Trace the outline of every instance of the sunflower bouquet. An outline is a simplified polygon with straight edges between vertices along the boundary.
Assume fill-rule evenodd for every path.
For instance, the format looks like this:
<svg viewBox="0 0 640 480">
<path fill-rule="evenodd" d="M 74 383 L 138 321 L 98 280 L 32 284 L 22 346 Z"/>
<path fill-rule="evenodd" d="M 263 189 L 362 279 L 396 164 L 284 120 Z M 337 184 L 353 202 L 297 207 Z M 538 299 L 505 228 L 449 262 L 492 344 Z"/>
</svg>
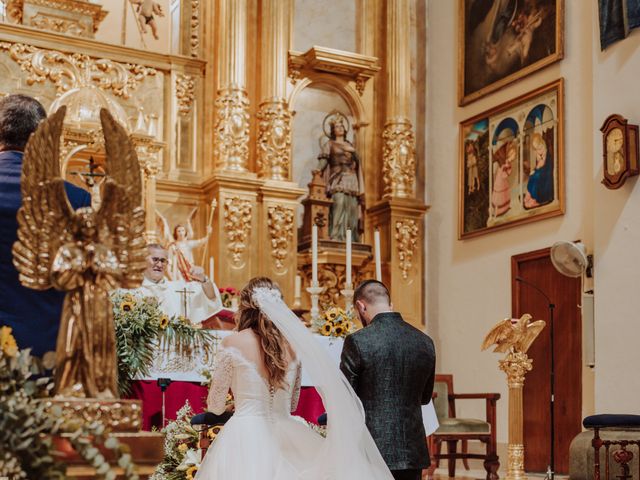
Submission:
<svg viewBox="0 0 640 480">
<path fill-rule="evenodd" d="M 118 359 L 118 376 L 120 393 L 126 395 L 130 390 L 131 382 L 137 377 L 148 375 L 158 348 L 163 351 L 176 351 L 179 355 L 190 358 L 197 352 L 210 349 L 214 338 L 210 333 L 191 324 L 189 320 L 182 316 L 169 317 L 160 310 L 158 298 L 152 297 L 141 297 L 125 291 L 118 290 L 111 294 L 114 315 L 116 338 L 116 347 Z"/>
<path fill-rule="evenodd" d="M 340 337 L 344 337 L 351 333 L 355 330 L 355 324 L 352 314 L 339 307 L 331 306 L 323 312 L 314 326 L 314 330 L 324 336 Z"/>
<path fill-rule="evenodd" d="M 161 432 L 165 434 L 164 455 L 163 461 L 157 467 L 150 480 L 193 480 L 202 460 L 202 452 L 199 445 L 199 431 L 191 427 L 190 420 L 195 414 L 188 401 L 176 414 L 176 420 L 169 423 Z M 206 435 L 209 441 L 213 443 L 222 429 L 222 426 L 213 426 L 207 430 Z"/>
</svg>

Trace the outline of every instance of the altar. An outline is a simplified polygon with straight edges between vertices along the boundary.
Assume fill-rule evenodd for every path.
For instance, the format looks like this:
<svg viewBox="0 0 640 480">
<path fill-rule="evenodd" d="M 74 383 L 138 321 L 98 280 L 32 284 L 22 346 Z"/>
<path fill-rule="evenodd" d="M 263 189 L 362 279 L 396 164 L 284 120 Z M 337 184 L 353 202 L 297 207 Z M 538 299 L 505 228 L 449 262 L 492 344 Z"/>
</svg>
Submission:
<svg viewBox="0 0 640 480">
<path fill-rule="evenodd" d="M 143 430 L 149 431 L 155 428 L 162 429 L 163 417 L 163 403 L 165 423 L 176 418 L 176 412 L 188 401 L 196 413 L 206 412 L 206 399 L 208 391 L 208 373 L 212 370 L 216 353 L 223 338 L 235 332 L 228 330 L 209 330 L 215 338 L 212 355 L 195 355 L 191 360 L 185 360 L 172 353 L 156 355 L 153 366 L 147 376 L 139 378 L 133 383 L 131 397 L 143 401 Z M 316 423 L 318 418 L 325 410 L 321 398 L 303 367 L 299 405 L 293 414 L 303 418 L 309 422 Z M 314 334 L 314 338 L 324 347 L 336 365 L 339 365 L 344 339 Z M 423 406 L 423 421 L 428 435 L 437 429 L 438 423 L 432 403 Z"/>
</svg>

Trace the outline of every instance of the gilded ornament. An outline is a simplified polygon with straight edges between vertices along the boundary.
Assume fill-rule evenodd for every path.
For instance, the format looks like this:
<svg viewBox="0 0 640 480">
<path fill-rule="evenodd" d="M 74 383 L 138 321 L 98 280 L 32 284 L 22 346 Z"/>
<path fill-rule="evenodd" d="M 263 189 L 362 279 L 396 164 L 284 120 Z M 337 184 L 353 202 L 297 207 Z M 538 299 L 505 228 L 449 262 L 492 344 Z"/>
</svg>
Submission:
<svg viewBox="0 0 640 480">
<path fill-rule="evenodd" d="M 515 444 L 511 445 L 508 445 L 508 469 L 507 478 L 510 480 L 522 480 L 526 478 L 524 474 L 524 445 L 520 444 Z"/>
<path fill-rule="evenodd" d="M 262 104 L 257 115 L 258 121 L 258 161 L 261 177 L 276 180 L 287 180 L 289 176 L 291 148 L 291 121 L 292 115 L 284 101 L 268 102 Z"/>
<path fill-rule="evenodd" d="M 277 269 L 281 270 L 285 268 L 285 261 L 289 255 L 293 239 L 294 229 L 294 210 L 290 208 L 286 208 L 280 205 L 268 207 L 268 225 L 271 247 L 271 254 L 274 259 L 275 263 Z"/>
<path fill-rule="evenodd" d="M 136 89 L 140 83 L 148 76 L 153 76 L 157 73 L 155 69 L 136 64 L 126 64 L 115 62 L 109 59 L 96 59 L 84 54 L 77 53 L 67 54 L 53 50 L 44 50 L 30 45 L 7 42 L 0 42 L 0 50 L 8 52 L 10 56 L 27 74 L 27 84 L 43 83 L 47 80 L 51 81 L 56 87 L 59 94 L 63 93 L 75 88 L 93 85 L 105 91 L 109 91 L 117 96 L 127 100 L 130 96 L 130 91 Z"/>
<path fill-rule="evenodd" d="M 190 31 L 190 55 L 193 57 L 200 57 L 200 40 L 199 36 L 200 18 L 200 0 L 191 0 L 191 8 Z"/>
<path fill-rule="evenodd" d="M 40 12 L 29 19 L 29 26 L 42 30 L 46 30 L 69 35 L 80 36 L 87 36 L 87 27 L 76 20 L 49 16 Z"/>
<path fill-rule="evenodd" d="M 482 351 L 495 344 L 494 352 L 503 352 L 514 351 L 526 353 L 546 324 L 542 319 L 531 323 L 532 316 L 528 314 L 524 314 L 520 319 L 513 319 L 507 318 L 497 323 L 486 335 L 482 345 Z"/>
<path fill-rule="evenodd" d="M 98 30 L 100 24 L 109 13 L 101 7 L 103 5 L 81 0 L 29 0 L 29 10 L 38 12 L 29 20 L 29 25 L 37 28 L 92 38 Z M 15 23 L 24 24 L 24 13 L 25 9 L 24 0 L 9 0 L 6 2 L 7 16 Z M 56 21 L 64 22 L 68 21 L 76 23 L 81 30 L 57 30 L 62 25 Z M 63 17 L 59 14 L 55 16 L 55 11 L 73 15 L 75 19 Z M 48 23 L 42 23 L 40 19 L 34 22 L 34 18 L 40 16 L 46 16 Z M 85 20 L 84 24 L 79 20 Z M 45 7 L 40 9 L 37 7 Z"/>
<path fill-rule="evenodd" d="M 532 370 L 532 359 L 528 358 L 527 353 L 511 350 L 504 359 L 499 360 L 499 368 L 506 373 L 509 388 L 523 388 L 526 373 Z"/>
<path fill-rule="evenodd" d="M 115 331 L 109 293 L 114 287 L 135 288 L 141 283 L 147 254 L 144 237 L 145 215 L 141 206 L 141 189 L 140 170 L 135 152 L 124 129 L 105 109 L 100 111 L 105 143 L 107 176 L 103 183 L 102 200 L 99 208 L 86 207 L 73 211 L 68 202 L 60 169 L 60 141 L 66 109 L 64 105 L 42 123 L 30 139 L 25 150 L 21 186 L 23 198 L 18 214 L 18 239 L 13 246 L 14 263 L 23 286 L 39 290 L 51 288 L 66 292 L 56 348 L 56 393 L 64 397 L 116 398 L 117 392 L 117 362 L 115 348 Z"/>
<path fill-rule="evenodd" d="M 413 264 L 413 258 L 417 249 L 419 229 L 416 220 L 410 219 L 396 221 L 395 228 L 396 232 L 395 237 L 397 244 L 397 250 L 399 262 L 399 267 L 401 271 L 403 279 L 407 280 Z"/>
<path fill-rule="evenodd" d="M 412 126 L 408 120 L 396 122 L 386 124 L 383 131 L 383 169 L 384 197 L 410 198 L 414 195 L 416 170 L 415 149 L 415 139 Z"/>
<path fill-rule="evenodd" d="M 191 111 L 195 96 L 195 80 L 193 76 L 179 73 L 176 77 L 176 97 L 178 105 L 178 111 L 180 115 L 184 116 L 188 115 Z"/>
<path fill-rule="evenodd" d="M 243 257 L 247 247 L 247 241 L 251 231 L 252 209 L 252 205 L 249 200 L 238 197 L 227 198 L 224 202 L 224 227 L 227 238 L 227 249 L 231 255 L 232 265 L 239 268 L 243 267 Z"/>
<path fill-rule="evenodd" d="M 116 432 L 138 432 L 142 426 L 142 409 L 140 400 L 107 400 L 85 399 L 57 398 L 45 401 L 45 409 L 50 410 L 54 408 L 60 409 L 64 424 L 75 425 L 80 419 L 86 424 L 99 422 L 107 429 Z M 75 430 L 72 426 L 71 431 Z"/>
<path fill-rule="evenodd" d="M 249 101 L 246 93 L 243 89 L 231 88 L 220 91 L 215 102 L 216 111 L 215 134 L 215 141 L 214 146 L 217 165 L 221 169 L 233 171 L 246 171 L 249 155 L 249 130 L 250 126 Z"/>
</svg>

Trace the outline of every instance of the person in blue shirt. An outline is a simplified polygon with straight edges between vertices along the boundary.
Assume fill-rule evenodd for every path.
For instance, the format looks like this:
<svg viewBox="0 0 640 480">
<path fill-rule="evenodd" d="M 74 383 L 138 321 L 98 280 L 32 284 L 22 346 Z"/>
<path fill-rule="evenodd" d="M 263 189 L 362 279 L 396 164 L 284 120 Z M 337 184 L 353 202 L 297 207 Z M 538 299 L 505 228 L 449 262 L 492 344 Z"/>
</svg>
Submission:
<svg viewBox="0 0 640 480">
<path fill-rule="evenodd" d="M 3 98 L 0 102 L 0 326 L 10 326 L 19 348 L 31 348 L 33 355 L 40 356 L 49 351 L 54 351 L 55 347 L 63 301 L 65 293 L 51 289 L 43 291 L 33 290 L 22 286 L 19 281 L 18 273 L 13 264 L 12 247 L 17 238 L 18 225 L 16 216 L 22 200 L 20 187 L 23 153 L 28 140 L 39 124 L 47 116 L 44 107 L 35 99 L 25 95 L 14 94 Z M 64 187 L 73 209 L 91 205 L 91 198 L 88 192 L 67 182 Z M 53 157 L 50 161 L 59 161 Z"/>
</svg>

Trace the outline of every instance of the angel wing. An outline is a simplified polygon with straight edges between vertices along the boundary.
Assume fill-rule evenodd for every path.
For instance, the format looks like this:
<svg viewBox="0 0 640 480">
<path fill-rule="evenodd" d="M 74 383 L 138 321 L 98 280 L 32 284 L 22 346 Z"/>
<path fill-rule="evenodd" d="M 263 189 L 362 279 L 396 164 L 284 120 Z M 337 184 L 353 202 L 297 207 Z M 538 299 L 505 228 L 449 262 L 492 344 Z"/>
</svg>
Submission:
<svg viewBox="0 0 640 480">
<path fill-rule="evenodd" d="M 533 342 L 546 325 L 546 322 L 542 320 L 539 320 L 532 323 L 529 323 L 526 327 L 526 332 L 523 338 L 520 343 L 520 350 L 523 352 L 527 352 Z"/>
<path fill-rule="evenodd" d="M 507 352 L 512 345 L 515 338 L 515 332 L 512 324 L 511 319 L 507 318 L 497 323 L 486 335 L 481 348 L 483 351 L 495 344 L 494 352 Z"/>
<path fill-rule="evenodd" d="M 60 176 L 60 164 L 59 159 L 60 139 L 66 107 L 61 107 L 58 111 L 43 121 L 32 135 L 26 146 L 23 161 L 21 181 L 22 204 L 17 214 L 18 225 L 17 240 L 12 247 L 13 262 L 19 274 L 19 280 L 23 286 L 42 291 L 51 287 L 50 273 L 52 262 L 59 247 L 72 239 L 72 229 L 74 213 L 66 194 L 63 180 Z"/>
<path fill-rule="evenodd" d="M 168 220 L 166 218 L 160 211 L 156 209 L 156 231 L 160 233 L 161 244 L 166 247 L 173 242 L 173 239 L 171 231 Z"/>
<path fill-rule="evenodd" d="M 189 239 L 193 239 L 194 235 L 193 224 L 192 226 L 192 221 L 198 209 L 198 205 L 192 209 L 190 213 L 188 214 L 186 223 L 187 237 Z"/>
<path fill-rule="evenodd" d="M 101 118 L 105 140 L 107 177 L 105 181 L 101 206 L 98 212 L 98 221 L 101 231 L 108 229 L 111 246 L 118 259 L 120 270 L 124 273 L 121 286 L 125 288 L 135 288 L 142 282 L 147 252 L 145 236 L 145 214 L 141 204 L 141 183 L 140 168 L 136 153 L 125 130 L 111 115 L 106 109 L 101 109 Z"/>
</svg>

